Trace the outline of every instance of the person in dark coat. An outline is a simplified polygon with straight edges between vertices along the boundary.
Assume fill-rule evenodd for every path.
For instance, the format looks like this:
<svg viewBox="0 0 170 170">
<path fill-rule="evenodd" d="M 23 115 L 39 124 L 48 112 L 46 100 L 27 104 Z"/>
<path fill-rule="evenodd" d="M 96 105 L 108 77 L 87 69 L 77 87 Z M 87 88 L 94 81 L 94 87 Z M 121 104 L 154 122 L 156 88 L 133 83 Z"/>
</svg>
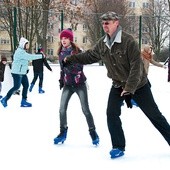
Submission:
<svg viewBox="0 0 170 170">
<path fill-rule="evenodd" d="M 141 52 L 139 48 L 139 45 L 136 41 L 133 36 L 123 31 L 121 26 L 119 24 L 119 16 L 115 12 L 109 11 L 101 16 L 102 25 L 105 35 L 101 37 L 92 49 L 87 50 L 83 53 L 69 55 L 64 58 L 65 65 L 68 65 L 77 63 L 82 64 L 90 64 L 98 62 L 102 60 L 107 68 L 107 76 L 112 79 L 112 84 L 109 95 L 108 99 L 108 103 L 106 111 L 107 117 L 107 124 L 111 139 L 112 148 L 109 153 L 112 158 L 117 158 L 123 156 L 125 151 L 126 143 L 126 139 L 124 133 L 121 117 L 122 112 L 121 107 L 122 102 L 125 100 L 128 108 L 132 108 L 131 98 L 133 98 L 143 112 L 150 121 L 154 127 L 158 130 L 170 147 L 170 126 L 168 122 L 159 109 L 155 101 L 149 84 L 148 79 L 141 56 Z M 161 149 L 159 145 L 156 149 Z M 135 141 L 135 135 L 134 138 Z"/>
<path fill-rule="evenodd" d="M 32 61 L 34 76 L 30 86 L 29 91 L 32 92 L 32 90 L 39 76 L 39 93 L 43 93 L 46 92 L 42 89 L 43 83 L 44 75 L 43 71 L 44 73 L 44 64 L 51 72 L 52 70 L 52 69 L 49 65 L 45 57 L 44 57 L 41 59 L 34 60 Z M 39 48 L 37 54 L 42 54 L 43 50 L 42 48 Z"/>
<path fill-rule="evenodd" d="M 7 62 L 7 58 L 4 56 L 1 57 L 0 66 L 0 92 L 1 95 L 2 86 L 2 82 L 4 81 L 4 77 L 5 67 Z M 1 98 L 3 97 L 0 95 L 0 99 Z"/>
</svg>

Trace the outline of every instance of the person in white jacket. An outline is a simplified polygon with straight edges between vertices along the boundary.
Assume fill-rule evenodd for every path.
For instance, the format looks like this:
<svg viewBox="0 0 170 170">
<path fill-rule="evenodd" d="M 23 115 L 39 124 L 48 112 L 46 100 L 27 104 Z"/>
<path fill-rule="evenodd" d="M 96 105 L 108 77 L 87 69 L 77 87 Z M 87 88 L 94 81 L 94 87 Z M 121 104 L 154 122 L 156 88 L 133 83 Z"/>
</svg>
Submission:
<svg viewBox="0 0 170 170">
<path fill-rule="evenodd" d="M 42 58 L 42 54 L 31 54 L 27 53 L 27 51 L 29 48 L 29 41 L 23 37 L 22 36 L 19 42 L 19 45 L 14 54 L 13 59 L 12 65 L 11 72 L 13 79 L 13 87 L 7 92 L 6 96 L 2 98 L 1 103 L 4 107 L 7 107 L 7 101 L 9 100 L 13 93 L 19 89 L 22 84 L 23 87 L 22 94 L 21 107 L 32 107 L 32 104 L 28 102 L 27 101 L 27 95 L 29 84 L 28 78 L 27 76 L 29 61 Z"/>
</svg>

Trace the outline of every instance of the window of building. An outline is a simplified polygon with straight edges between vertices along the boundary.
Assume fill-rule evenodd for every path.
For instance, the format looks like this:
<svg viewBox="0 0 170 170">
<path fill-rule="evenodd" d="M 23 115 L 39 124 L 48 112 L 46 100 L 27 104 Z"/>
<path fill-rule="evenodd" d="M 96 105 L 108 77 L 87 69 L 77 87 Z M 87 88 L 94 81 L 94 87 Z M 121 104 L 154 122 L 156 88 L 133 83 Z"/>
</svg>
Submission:
<svg viewBox="0 0 170 170">
<path fill-rule="evenodd" d="M 135 8 L 135 2 L 130 1 L 129 4 L 130 9 L 131 8 Z"/>
<path fill-rule="evenodd" d="M 4 45 L 9 44 L 10 44 L 10 41 L 7 39 L 0 39 L 0 44 L 6 44 Z"/>
<path fill-rule="evenodd" d="M 148 33 L 149 32 L 149 28 L 147 27 L 143 27 L 142 30 L 143 33 Z"/>
<path fill-rule="evenodd" d="M 47 53 L 48 55 L 52 55 L 53 57 L 54 50 L 52 49 L 47 49 Z"/>
<path fill-rule="evenodd" d="M 87 37 L 83 37 L 83 43 L 87 43 Z"/>
<path fill-rule="evenodd" d="M 70 3 L 74 5 L 76 5 L 80 2 L 77 2 L 80 0 L 71 0 Z"/>
<path fill-rule="evenodd" d="M 86 24 L 83 24 L 83 31 L 87 31 L 88 29 Z"/>
<path fill-rule="evenodd" d="M 49 43 L 53 43 L 53 36 L 48 36 L 47 39 Z"/>
<path fill-rule="evenodd" d="M 74 37 L 74 42 L 77 43 L 77 37 Z"/>
<path fill-rule="evenodd" d="M 130 33 L 135 33 L 135 26 L 130 26 L 129 29 Z"/>
<path fill-rule="evenodd" d="M 52 23 L 48 23 L 48 29 L 53 29 L 53 24 Z"/>
<path fill-rule="evenodd" d="M 142 44 L 148 44 L 148 39 L 146 38 L 142 38 Z"/>
<path fill-rule="evenodd" d="M 149 3 L 147 2 L 143 2 L 143 8 L 149 8 Z"/>
</svg>

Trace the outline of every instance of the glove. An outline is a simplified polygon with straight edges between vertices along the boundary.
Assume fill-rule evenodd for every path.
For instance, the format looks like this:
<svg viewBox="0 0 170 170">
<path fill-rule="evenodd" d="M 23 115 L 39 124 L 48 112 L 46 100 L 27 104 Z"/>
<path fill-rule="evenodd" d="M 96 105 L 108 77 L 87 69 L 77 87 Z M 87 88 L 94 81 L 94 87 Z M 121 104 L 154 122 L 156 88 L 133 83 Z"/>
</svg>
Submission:
<svg viewBox="0 0 170 170">
<path fill-rule="evenodd" d="M 63 80 L 59 80 L 59 84 L 60 90 L 63 88 L 64 84 Z"/>
<path fill-rule="evenodd" d="M 131 104 L 132 94 L 128 92 L 127 92 L 123 94 L 126 104 L 128 108 L 132 108 L 132 102 Z"/>
<path fill-rule="evenodd" d="M 72 62 L 67 60 L 66 61 L 62 60 L 63 67 L 68 67 L 66 66 L 72 65 Z"/>
</svg>

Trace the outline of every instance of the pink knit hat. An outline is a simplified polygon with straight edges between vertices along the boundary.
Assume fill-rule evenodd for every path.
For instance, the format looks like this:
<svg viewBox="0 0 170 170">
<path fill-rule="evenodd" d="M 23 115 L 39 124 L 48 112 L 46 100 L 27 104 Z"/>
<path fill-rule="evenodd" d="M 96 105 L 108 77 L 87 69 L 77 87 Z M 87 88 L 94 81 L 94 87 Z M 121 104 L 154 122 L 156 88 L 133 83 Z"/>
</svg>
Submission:
<svg viewBox="0 0 170 170">
<path fill-rule="evenodd" d="M 71 42 L 73 42 L 73 33 L 71 29 L 67 29 L 63 30 L 60 34 L 60 39 L 62 39 L 62 37 L 66 37 L 66 38 L 70 39 Z"/>
</svg>

